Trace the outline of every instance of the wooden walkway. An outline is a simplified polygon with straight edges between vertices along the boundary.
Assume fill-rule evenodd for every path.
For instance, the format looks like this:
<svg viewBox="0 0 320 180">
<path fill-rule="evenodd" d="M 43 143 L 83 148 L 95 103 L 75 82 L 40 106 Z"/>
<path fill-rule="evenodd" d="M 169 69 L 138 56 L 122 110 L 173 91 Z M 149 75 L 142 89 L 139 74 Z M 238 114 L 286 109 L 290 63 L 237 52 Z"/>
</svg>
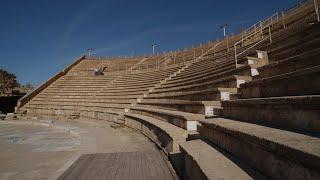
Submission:
<svg viewBox="0 0 320 180">
<path fill-rule="evenodd" d="M 160 153 L 161 152 L 152 151 L 148 152 L 131 152 L 111 153 L 91 154 L 83 155 L 68 168 L 58 179 L 61 180 L 71 179 L 82 180 L 97 180 L 105 179 L 112 180 L 123 180 L 127 179 L 134 180 L 168 180 L 175 179 L 175 177 L 170 170 L 166 161 L 162 157 Z"/>
</svg>

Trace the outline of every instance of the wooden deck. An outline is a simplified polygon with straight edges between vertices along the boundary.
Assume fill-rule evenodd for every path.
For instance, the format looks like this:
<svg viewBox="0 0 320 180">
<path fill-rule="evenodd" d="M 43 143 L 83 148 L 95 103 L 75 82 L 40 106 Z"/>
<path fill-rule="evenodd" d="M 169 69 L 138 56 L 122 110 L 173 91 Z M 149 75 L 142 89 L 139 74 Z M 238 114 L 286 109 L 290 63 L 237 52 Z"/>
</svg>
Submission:
<svg viewBox="0 0 320 180">
<path fill-rule="evenodd" d="M 172 173 L 169 168 L 167 162 L 163 158 L 159 152 L 155 151 L 149 151 L 147 152 L 130 152 L 112 153 L 90 154 L 83 155 L 70 166 L 58 179 L 61 180 L 71 179 L 82 180 L 80 179 L 86 180 L 88 179 L 93 180 L 97 179 L 120 180 L 130 179 L 131 180 L 167 180 L 176 179 L 176 175 Z"/>
</svg>

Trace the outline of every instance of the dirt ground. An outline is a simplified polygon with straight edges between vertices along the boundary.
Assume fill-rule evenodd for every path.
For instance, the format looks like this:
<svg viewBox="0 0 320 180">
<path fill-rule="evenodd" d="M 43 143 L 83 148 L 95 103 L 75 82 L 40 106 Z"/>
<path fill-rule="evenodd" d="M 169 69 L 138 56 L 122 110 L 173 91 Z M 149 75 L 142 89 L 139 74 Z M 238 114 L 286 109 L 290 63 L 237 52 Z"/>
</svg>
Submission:
<svg viewBox="0 0 320 180">
<path fill-rule="evenodd" d="M 128 128 L 118 129 L 111 128 L 109 122 L 93 121 L 55 121 L 53 122 L 45 120 L 16 120 L 14 121 L 0 121 L 0 179 L 57 179 L 81 154 L 100 153 L 129 152 L 144 151 L 156 151 L 155 145 L 142 135 Z"/>
</svg>

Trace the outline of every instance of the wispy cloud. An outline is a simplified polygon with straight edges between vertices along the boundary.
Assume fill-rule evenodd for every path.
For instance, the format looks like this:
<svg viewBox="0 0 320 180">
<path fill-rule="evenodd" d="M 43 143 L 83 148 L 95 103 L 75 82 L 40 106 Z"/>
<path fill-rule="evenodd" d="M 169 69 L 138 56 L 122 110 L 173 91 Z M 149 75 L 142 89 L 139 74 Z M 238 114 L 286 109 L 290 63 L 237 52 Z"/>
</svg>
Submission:
<svg viewBox="0 0 320 180">
<path fill-rule="evenodd" d="M 96 48 L 94 52 L 98 54 L 112 51 L 128 45 L 146 37 L 148 37 L 150 35 L 158 33 L 170 33 L 179 32 L 192 31 L 196 27 L 204 26 L 208 24 L 207 22 L 193 22 L 195 23 L 187 24 L 179 24 L 172 26 L 173 25 L 166 26 L 154 27 L 147 29 L 144 30 L 134 35 L 129 38 L 122 40 L 117 43 L 113 43 L 104 47 L 102 47 Z"/>
</svg>

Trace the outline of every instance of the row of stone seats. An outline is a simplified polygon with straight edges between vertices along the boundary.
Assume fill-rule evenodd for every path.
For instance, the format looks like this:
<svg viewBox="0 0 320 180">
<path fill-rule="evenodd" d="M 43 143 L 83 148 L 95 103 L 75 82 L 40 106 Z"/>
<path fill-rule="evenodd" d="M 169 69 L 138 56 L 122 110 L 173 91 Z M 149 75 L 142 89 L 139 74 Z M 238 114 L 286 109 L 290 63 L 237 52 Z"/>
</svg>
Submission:
<svg viewBox="0 0 320 180">
<path fill-rule="evenodd" d="M 220 89 L 215 89 L 200 91 L 202 90 L 197 89 L 187 92 L 183 88 L 181 92 L 177 92 L 178 89 L 167 89 L 166 88 L 166 85 L 175 80 L 176 78 L 179 79 L 179 76 L 189 75 L 189 79 L 184 79 L 180 80 L 181 84 L 176 84 L 171 87 L 180 87 L 191 80 L 197 79 L 191 72 L 197 72 L 200 77 L 203 73 L 202 69 L 196 69 L 196 63 L 191 66 L 194 68 L 189 68 L 190 72 L 186 73 L 188 69 L 185 70 L 175 76 L 167 81 L 159 87 L 154 88 L 151 92 L 138 103 L 139 106 L 133 108 L 134 110 L 133 112 L 137 114 L 142 114 L 172 123 L 180 127 L 186 128 L 187 124 L 181 124 L 181 118 L 176 117 L 172 115 L 173 113 L 177 116 L 174 110 L 181 110 L 194 113 L 204 112 L 203 102 L 199 101 L 195 102 L 194 100 L 208 100 L 208 93 L 216 92 Z M 241 70 L 235 70 L 234 62 L 229 60 L 228 62 L 221 62 L 226 64 L 225 66 L 231 70 L 238 71 Z M 186 106 L 186 104 L 198 104 L 200 107 L 192 109 L 193 108 L 181 108 L 181 106 Z M 197 66 L 203 68 L 207 68 L 207 72 L 212 72 L 210 65 L 212 64 L 204 64 Z M 246 75 L 252 75 L 251 73 L 252 66 L 240 67 L 251 71 L 243 73 Z M 167 90 L 162 90 L 163 93 L 158 93 L 157 94 L 157 89 L 165 89 Z M 219 106 L 219 102 L 213 101 L 211 104 Z M 236 88 L 240 83 L 235 83 L 232 85 Z M 215 100 L 221 98 L 221 94 L 220 97 L 214 96 Z M 168 118 L 164 112 L 171 115 Z M 190 81 L 190 84 L 194 84 L 195 82 Z M 204 96 L 194 96 L 198 94 L 202 95 Z M 183 97 L 183 96 L 188 98 L 176 98 L 179 97 Z M 203 81 L 199 77 L 199 81 Z M 236 89 L 233 93 L 237 93 Z M 207 77 L 204 74 L 202 77 Z M 159 98 L 162 98 L 160 103 Z M 170 111 L 164 111 L 168 109 Z M 172 84 L 179 82 L 177 81 Z M 197 86 L 196 84 L 192 86 Z M 230 89 L 231 91 L 234 89 Z M 197 110 L 201 110 L 197 112 Z M 161 90 L 158 91 L 161 92 Z"/>
<path fill-rule="evenodd" d="M 150 69 L 163 68 L 177 64 L 183 64 L 187 62 L 193 61 L 196 58 L 200 56 L 211 48 L 213 46 L 209 43 L 207 44 L 202 45 L 192 48 L 183 50 L 176 52 L 170 52 L 163 54 L 150 57 L 145 61 L 138 66 L 133 69 L 134 70 L 145 70 Z"/>
<path fill-rule="evenodd" d="M 300 44 L 301 48 L 307 50 L 302 55 L 299 51 L 294 54 L 290 53 L 292 57 L 283 60 L 279 59 L 264 67 L 258 68 L 258 70 L 263 69 L 262 74 L 255 80 L 241 85 L 240 93 L 241 100 L 236 100 L 223 103 L 224 111 L 225 116 L 232 118 L 237 118 L 247 121 L 258 120 L 262 123 L 264 120 L 266 124 L 280 126 L 291 129 L 316 132 L 320 130 L 320 127 L 318 121 L 319 116 L 316 109 L 314 109 L 318 101 L 317 95 L 320 93 L 320 88 L 319 83 L 314 83 L 319 81 L 320 69 L 320 64 L 317 59 L 319 55 L 319 43 L 314 43 L 313 46 L 309 46 L 310 42 L 317 41 L 317 37 L 305 44 Z M 314 25 L 315 29 L 320 28 L 319 24 Z M 260 108 L 259 113 L 255 112 Z M 317 33 L 319 38 L 320 33 Z M 307 51 L 308 48 L 312 50 Z"/>
<path fill-rule="evenodd" d="M 70 111 L 75 110 L 75 106 L 83 107 L 89 100 L 95 96 L 93 95 L 100 90 L 113 80 L 115 77 L 108 76 L 108 78 L 101 76 L 73 76 L 67 75 L 62 77 L 52 84 L 47 88 L 30 101 L 25 107 L 29 114 L 61 115 L 63 114 L 67 115 L 73 113 Z M 66 108 L 67 113 L 62 110 Z M 72 106 L 75 101 L 76 105 Z"/>
<path fill-rule="evenodd" d="M 105 119 L 112 120 L 114 116 L 123 113 L 123 110 L 137 101 L 137 98 L 142 98 L 144 93 L 148 92 L 149 88 L 153 86 L 170 75 L 176 72 L 180 67 L 174 67 L 176 68 L 165 69 L 156 71 L 131 74 L 120 76 L 113 81 L 111 85 L 105 87 L 93 96 L 88 96 L 88 93 L 84 93 L 74 92 L 74 94 L 71 92 L 66 95 L 60 95 L 47 97 L 37 104 L 33 103 L 40 97 L 36 97 L 32 103 L 28 105 L 30 114 L 34 113 L 63 116 L 74 113 L 75 111 L 79 112 L 81 118 L 86 118 Z M 161 139 L 162 146 L 166 147 L 169 150 L 166 152 L 178 151 L 178 142 L 186 140 L 190 133 L 181 128 L 171 128 L 175 125 L 166 124 L 161 126 L 161 122 L 158 122 L 149 117 L 137 114 L 129 113 L 129 112 L 125 115 L 129 118 L 144 117 L 143 121 L 140 119 L 141 126 L 135 126 L 141 128 L 143 124 L 148 127 L 152 126 L 154 130 L 158 128 L 158 134 L 165 139 Z M 143 132 L 147 133 L 147 128 L 139 129 Z M 135 127 L 132 120 L 130 127 Z M 126 123 L 130 123 L 129 119 Z M 64 88 L 61 92 L 64 92 Z"/>
<path fill-rule="evenodd" d="M 197 133 L 195 131 L 197 122 L 204 118 L 203 114 L 189 113 L 187 112 L 161 108 L 152 108 L 148 105 L 142 105 L 143 101 L 144 103 L 149 94 L 156 87 L 164 83 L 169 79 L 182 71 L 190 65 L 190 62 L 189 62 L 180 67 L 173 73 L 158 84 L 149 89 L 148 93 L 145 93 L 143 97 L 137 99 L 137 103 L 132 104 L 132 106 L 127 109 L 124 114 L 126 118 L 125 122 L 127 126 L 132 127 L 140 131 L 148 136 L 168 153 L 174 153 L 179 151 L 178 144 L 187 140 L 188 139 L 193 139 L 197 137 Z"/>
<path fill-rule="evenodd" d="M 94 86 L 89 82 L 94 82 L 94 78 L 95 79 L 100 81 L 103 76 L 97 76 L 82 78 L 90 81 L 86 83 L 82 82 L 80 85 L 74 84 L 78 88 L 72 91 L 72 85 L 68 87 L 68 82 L 62 90 L 60 82 L 58 85 L 59 91 L 52 91 L 52 87 L 47 89 L 51 91 L 49 94 L 45 91 L 41 94 L 34 98 L 35 102 L 40 101 L 46 101 L 40 105 L 33 103 L 33 109 L 37 108 L 40 109 L 50 108 L 60 112 L 64 109 L 68 112 L 73 109 L 81 112 L 86 109 L 90 109 L 92 112 L 95 109 L 99 110 L 99 108 L 110 112 L 117 111 L 115 112 L 123 111 L 124 108 L 135 100 L 139 97 L 143 96 L 143 92 L 148 91 L 148 86 L 152 86 L 173 72 L 178 68 L 176 68 L 159 71 L 154 72 L 152 77 L 150 72 L 144 73 L 129 74 L 119 77 L 115 80 L 108 87 L 107 83 L 100 83 L 104 86 Z M 76 101 L 76 104 L 69 102 Z M 102 103 L 107 103 L 104 105 L 100 104 Z M 30 108 L 30 105 L 26 106 Z M 138 92 L 138 88 L 140 88 Z"/>
<path fill-rule="evenodd" d="M 216 73 L 215 72 L 211 70 L 213 69 L 208 68 L 204 71 L 200 69 L 201 70 L 197 70 L 200 68 L 192 68 L 196 70 L 193 71 L 196 71 L 195 73 L 186 71 L 182 72 L 183 73 L 176 75 L 178 76 L 174 78 L 179 80 L 176 81 L 173 81 L 167 83 L 170 84 L 175 84 L 170 86 L 170 85 L 167 86 L 165 85 L 160 88 L 165 88 L 170 87 L 179 86 L 187 84 L 193 84 L 200 81 L 204 81 L 202 80 L 206 78 L 208 78 L 206 79 L 213 78 L 209 76 L 211 75 L 206 73 L 209 72 L 212 74 Z M 187 74 L 185 72 L 189 73 L 188 77 L 189 78 L 179 79 L 179 76 L 184 76 L 182 75 Z M 251 64 L 251 67 L 249 66 L 245 66 L 241 68 L 251 69 L 253 69 Z M 229 68 L 231 71 L 232 73 L 232 66 L 228 66 L 225 68 Z M 221 69 L 222 73 L 223 72 L 229 69 Z M 191 80 L 195 78 L 196 80 L 191 81 L 185 82 L 187 80 Z M 202 77 L 202 79 L 197 79 L 196 79 L 198 77 L 200 77 Z M 232 64 L 232 61 L 228 63 L 231 64 Z M 248 72 L 244 74 L 248 75 Z M 239 72 L 240 68 L 237 69 Z M 198 72 L 199 75 L 195 74 Z M 176 82 L 181 82 L 180 84 Z M 194 77 L 195 75 L 198 76 L 196 77 Z M 169 89 L 168 91 L 170 91 Z M 162 92 L 164 92 L 163 90 Z"/>
<path fill-rule="evenodd" d="M 104 76 L 97 76 L 93 75 L 93 69 L 105 64 L 109 64 L 114 60 L 100 60 L 84 59 L 67 74 L 63 76 L 53 83 L 51 85 L 41 92 L 29 102 L 25 106 L 29 115 L 33 114 L 52 115 L 69 115 L 73 113 L 78 109 L 85 107 L 86 103 L 90 101 L 94 96 L 97 92 L 110 83 L 114 79 L 118 77 L 112 75 Z M 80 73 L 84 69 L 91 69 L 91 73 Z M 75 101 L 76 105 L 72 105 Z"/>
<path fill-rule="evenodd" d="M 219 63 L 215 63 L 212 61 L 200 61 L 185 69 L 176 73 L 176 75 L 159 86 L 152 89 L 136 106 L 129 108 L 136 114 L 140 114 L 156 118 L 156 119 L 169 122 L 179 127 L 189 130 L 196 130 L 196 123 L 199 119 L 204 118 L 204 110 L 205 104 L 211 104 L 219 112 L 220 99 L 230 99 L 230 94 L 237 94 L 237 88 L 241 83 L 251 80 L 251 71 L 252 67 L 248 65 L 239 69 L 235 69 L 235 63 L 227 60 Z M 204 75 L 199 73 L 198 78 L 195 74 L 185 73 L 190 69 L 196 69 L 199 64 L 203 63 L 203 67 L 210 67 L 205 71 L 213 75 L 206 74 Z M 188 103 L 190 107 L 197 103 L 197 108 L 181 108 L 181 106 L 186 106 Z M 158 99 L 162 99 L 163 101 L 155 103 Z M 225 65 L 226 69 L 219 69 Z M 233 75 L 238 72 L 241 75 Z M 217 80 L 210 81 L 214 78 L 217 78 Z M 225 71 L 228 67 L 230 71 Z M 194 73 L 202 72 L 198 70 Z M 201 101 L 211 101 L 206 103 Z M 220 88 L 211 88 L 216 86 Z M 178 112 L 182 110 L 184 112 Z"/>
<path fill-rule="evenodd" d="M 232 153 L 231 158 L 238 162 L 243 159 L 250 161 L 243 166 L 249 166 L 245 171 L 241 168 L 243 161 L 236 164 L 227 160 L 221 153 L 216 151 L 213 147 L 202 141 L 191 141 L 180 145 L 180 150 L 190 158 L 199 158 L 203 157 L 201 164 L 207 162 L 206 153 L 200 153 L 198 146 L 209 151 L 215 156 L 224 159 L 222 166 L 213 166 L 217 168 L 215 171 L 222 170 L 227 163 L 231 166 L 236 166 L 234 171 L 239 171 L 243 176 L 249 178 L 255 177 L 264 178 L 258 171 L 262 172 L 270 177 L 281 179 L 287 177 L 293 178 L 296 177 L 301 177 L 311 178 L 318 177 L 317 172 L 309 169 L 313 169 L 312 161 L 305 163 L 301 166 L 300 164 L 294 164 L 295 159 L 291 157 L 286 158 L 286 152 L 293 156 L 290 151 L 298 150 L 297 154 L 301 159 L 297 158 L 299 162 L 310 155 L 310 159 L 319 150 L 314 146 L 310 146 L 309 142 L 299 144 L 299 140 L 306 138 L 306 140 L 318 143 L 318 139 L 311 136 L 306 136 L 302 134 L 296 134 L 292 132 L 288 132 L 259 125 L 249 124 L 248 127 L 243 124 L 233 126 L 234 121 L 221 118 L 212 119 L 201 122 L 199 130 L 202 137 L 211 142 L 221 147 L 224 154 Z M 201 82 L 200 78 L 205 78 L 207 75 L 201 76 L 200 72 L 193 78 L 194 74 L 186 73 L 184 78 L 182 74 L 187 71 L 183 70 L 159 86 L 153 89 L 148 95 L 138 102 L 137 106 L 130 108 L 131 110 L 128 116 L 139 115 L 134 119 L 138 120 L 150 118 L 157 120 L 164 121 L 179 127 L 187 129 L 188 124 L 181 124 L 181 122 L 191 120 L 197 121 L 197 117 L 204 118 L 198 115 L 199 109 L 203 109 L 204 102 L 195 100 L 202 99 L 198 96 L 193 96 L 202 90 L 196 89 L 192 92 L 185 92 L 185 90 L 192 87 L 180 87 L 188 83 L 192 85 L 196 82 Z M 240 142 L 241 138 L 248 136 L 247 142 L 251 140 L 250 134 L 246 134 L 238 138 L 236 132 L 233 134 L 224 132 L 224 128 L 228 128 L 229 122 L 231 127 L 238 128 L 238 132 L 245 128 L 246 133 L 252 132 L 255 136 L 251 143 L 257 143 L 257 147 L 248 146 L 243 153 L 242 146 L 251 145 Z M 275 136 L 267 140 L 265 145 L 261 145 L 264 150 L 260 151 L 259 140 L 272 133 L 275 132 Z M 282 143 L 273 150 L 272 146 L 267 144 L 271 139 L 273 144 Z M 201 170 L 195 172 L 202 171 L 207 168 L 207 173 L 214 168 L 206 166 L 200 168 Z M 238 71 L 246 66 L 241 66 L 235 70 L 235 65 L 231 70 Z M 272 167 L 271 163 L 280 162 L 280 165 Z M 237 139 L 239 141 L 234 148 L 230 142 L 234 143 Z M 167 89 L 166 84 L 172 84 L 168 87 L 173 87 L 177 89 Z M 176 98 L 181 95 L 190 97 L 186 98 Z M 288 134 L 289 139 L 280 139 Z M 308 155 L 304 156 L 301 152 L 307 151 Z M 298 168 L 298 175 L 292 169 Z M 282 148 L 283 146 L 287 148 L 284 154 Z M 264 161 L 268 158 L 268 162 L 259 163 L 259 161 Z M 213 177 L 219 177 L 219 174 L 212 174 Z M 234 88 L 245 86 L 237 84 Z M 221 103 L 226 105 L 230 101 L 226 101 Z M 308 148 L 299 148 L 305 144 Z M 203 99 L 209 98 L 211 96 L 203 96 Z M 258 110 L 253 110 L 253 114 L 258 112 Z M 199 162 L 199 159 L 193 159 L 191 160 Z M 165 89 L 160 91 L 157 93 L 157 89 Z M 190 69 L 196 67 L 192 64 Z M 273 41 L 281 41 L 279 38 Z M 224 126 L 218 129 L 218 125 Z M 276 48 L 276 43 L 272 48 Z M 182 92 L 177 92 L 179 88 Z M 166 99 L 169 97 L 174 97 L 171 99 Z M 219 102 L 215 102 L 218 107 Z M 228 111 L 223 109 L 223 113 Z M 219 123 L 214 123 L 216 119 Z M 207 67 L 208 72 L 212 73 Z M 194 104 L 198 107 L 193 108 Z M 206 66 L 197 66 L 203 68 Z M 158 94 L 158 96 L 154 96 L 153 94 Z M 235 136 L 234 140 L 230 138 Z M 179 80 L 175 79 L 180 76 Z M 241 62 L 249 62 L 244 60 Z M 299 104 L 297 101 L 293 103 Z M 298 147 L 294 146 L 298 143 Z M 189 167 L 189 171 L 193 170 Z M 253 157 L 248 157 L 253 154 Z M 312 159 L 317 161 L 317 158 Z M 254 61 L 255 59 L 248 59 Z M 260 67 L 253 67 L 258 69 Z M 188 82 L 195 80 L 195 82 Z M 180 82 L 182 84 L 175 84 Z M 258 153 L 262 154 L 260 157 Z M 284 59 L 278 59 L 281 61 Z M 195 73 L 198 71 L 192 71 Z M 292 165 L 295 167 L 290 167 Z"/>
<path fill-rule="evenodd" d="M 204 141 L 198 142 L 188 142 L 180 147 L 187 155 L 194 150 L 190 146 L 197 143 L 207 148 L 212 145 L 207 145 L 211 143 L 223 152 L 230 154 L 234 157 L 254 168 L 268 177 L 276 179 L 318 179 L 320 176 L 320 166 L 319 162 L 320 156 L 319 120 L 320 116 L 319 111 L 319 82 L 319 61 L 316 60 L 319 55 L 319 44 L 315 43 L 310 47 L 310 41 L 317 41 L 318 35 L 313 34 L 316 38 L 300 45 L 300 48 L 305 50 L 303 54 L 299 51 L 294 52 L 289 48 L 297 48 L 289 44 L 285 47 L 283 43 L 281 49 L 288 49 L 288 53 L 282 53 L 281 56 L 274 54 L 273 58 L 268 65 L 258 68 L 259 76 L 255 76 L 255 80 L 240 85 L 240 99 L 221 102 L 223 117 L 208 119 L 200 122 L 199 129 L 200 135 L 208 142 L 203 145 Z M 198 155 L 198 159 L 193 160 L 204 165 L 206 163 L 200 160 L 208 156 Z M 318 23 L 312 26 L 319 26 Z M 304 33 L 297 33 L 298 36 Z M 196 155 L 188 155 L 193 157 Z"/>
<path fill-rule="evenodd" d="M 116 65 L 125 66 L 127 65 L 128 67 L 132 66 L 143 59 L 144 58 L 125 58 L 107 59 L 91 59 L 89 58 L 87 59 L 76 66 L 73 70 L 74 71 L 81 71 L 95 67 L 108 66 Z"/>
</svg>

